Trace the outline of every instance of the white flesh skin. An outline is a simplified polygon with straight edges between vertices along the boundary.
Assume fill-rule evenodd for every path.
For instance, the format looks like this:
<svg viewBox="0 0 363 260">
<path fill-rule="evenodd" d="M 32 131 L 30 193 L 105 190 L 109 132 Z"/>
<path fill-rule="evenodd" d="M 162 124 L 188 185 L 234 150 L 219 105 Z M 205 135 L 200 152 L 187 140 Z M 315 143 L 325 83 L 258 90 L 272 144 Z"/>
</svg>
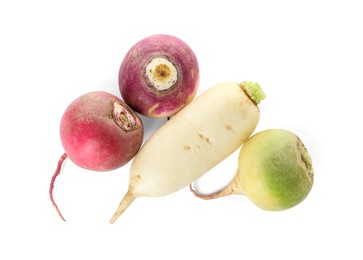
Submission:
<svg viewBox="0 0 363 260">
<path fill-rule="evenodd" d="M 185 187 L 200 177 L 239 148 L 254 131 L 259 120 L 259 108 L 246 94 L 236 82 L 224 82 L 209 89 L 179 112 L 155 132 L 146 142 L 135 157 L 131 165 L 129 189 L 115 214 L 110 221 L 112 223 L 122 214 L 135 198 L 143 196 L 154 197 L 168 195 Z"/>
</svg>

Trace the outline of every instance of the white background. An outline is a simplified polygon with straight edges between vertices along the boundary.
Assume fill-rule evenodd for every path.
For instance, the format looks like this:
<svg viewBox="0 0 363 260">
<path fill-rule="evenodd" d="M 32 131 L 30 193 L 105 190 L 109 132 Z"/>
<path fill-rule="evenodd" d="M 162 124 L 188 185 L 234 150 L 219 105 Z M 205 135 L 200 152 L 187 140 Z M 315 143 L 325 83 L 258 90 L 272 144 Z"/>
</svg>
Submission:
<svg viewBox="0 0 363 260">
<path fill-rule="evenodd" d="M 0 174 L 0 259 L 218 259 L 296 259 L 319 258 L 362 259 L 362 208 L 363 188 L 362 156 L 361 91 L 363 84 L 363 19 L 361 1 L 163 1 L 159 0 L 147 1 L 5 1 L 0 2 L 0 111 L 1 115 L 0 140 L 1 153 Z M 260 104 L 261 116 L 256 132 L 270 128 L 284 128 L 294 132 L 301 138 L 312 156 L 315 178 L 313 189 L 305 201 L 290 210 L 272 213 L 261 210 L 244 196 L 232 196 L 210 201 L 196 199 L 186 188 L 169 196 L 158 198 L 138 198 L 113 226 L 107 223 L 127 189 L 129 164 L 116 171 L 100 173 L 83 170 L 67 160 L 55 185 L 54 196 L 68 222 L 61 221 L 50 202 L 48 193 L 50 178 L 63 151 L 59 136 L 59 123 L 66 106 L 78 96 L 92 90 L 103 90 L 119 95 L 117 78 L 119 66 L 127 50 L 135 43 L 145 37 L 157 33 L 169 33 L 182 39 L 190 45 L 198 57 L 201 77 L 198 95 L 211 86 L 225 80 L 237 81 L 250 80 L 259 82 L 268 97 Z M 205 175 L 198 183 L 202 191 L 211 192 L 224 186 L 234 175 L 237 165 L 237 158 L 235 153 Z M 165 121 L 144 118 L 146 138 Z"/>
</svg>

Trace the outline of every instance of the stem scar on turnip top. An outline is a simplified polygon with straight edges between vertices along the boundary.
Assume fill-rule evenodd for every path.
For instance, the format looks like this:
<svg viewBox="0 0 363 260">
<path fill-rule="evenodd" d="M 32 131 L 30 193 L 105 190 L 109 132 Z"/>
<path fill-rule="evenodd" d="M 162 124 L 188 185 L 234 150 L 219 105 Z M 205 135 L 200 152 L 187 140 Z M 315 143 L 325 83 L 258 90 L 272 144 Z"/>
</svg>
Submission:
<svg viewBox="0 0 363 260">
<path fill-rule="evenodd" d="M 62 117 L 60 125 L 60 135 L 62 144 L 65 152 L 61 157 L 59 161 L 55 172 L 51 180 L 49 192 L 51 201 L 61 218 L 65 220 L 53 198 L 53 190 L 55 179 L 60 173 L 62 164 L 67 157 L 78 166 L 89 170 L 101 172 L 114 170 L 124 165 L 132 159 L 138 151 L 143 141 L 143 123 L 137 114 L 123 101 L 119 98 L 109 93 L 101 91 L 90 92 L 79 97 L 70 104 L 65 111 Z"/>
<path fill-rule="evenodd" d="M 240 150 L 238 161 L 238 167 L 236 175 L 228 185 L 220 191 L 207 195 L 200 194 L 190 186 L 191 191 L 198 197 L 204 199 L 213 199 L 234 194 L 245 195 L 254 203 L 259 207 L 265 210 L 274 211 L 286 210 L 295 206 L 302 202 L 308 195 L 313 185 L 314 176 L 311 158 L 306 148 L 300 138 L 292 132 L 284 129 L 268 129 L 255 134 L 244 143 Z"/>
<path fill-rule="evenodd" d="M 172 116 L 185 106 L 190 103 L 196 94 L 199 84 L 199 68 L 196 56 L 192 49 L 183 41 L 177 37 L 165 34 L 157 34 L 144 38 L 131 47 L 125 56 L 121 64 L 119 71 L 119 87 L 123 100 L 135 111 L 145 116 L 151 117 L 164 118 Z"/>
<path fill-rule="evenodd" d="M 253 132 L 258 124 L 260 112 L 257 105 L 265 96 L 258 83 L 246 82 L 239 84 L 232 82 L 223 82 L 212 87 L 196 98 L 164 124 L 146 141 L 131 163 L 128 190 L 109 223 L 114 223 L 119 216 L 123 213 L 136 198 L 145 196 L 152 197 L 164 196 L 177 191 L 187 186 L 204 174 L 239 148 Z"/>
</svg>

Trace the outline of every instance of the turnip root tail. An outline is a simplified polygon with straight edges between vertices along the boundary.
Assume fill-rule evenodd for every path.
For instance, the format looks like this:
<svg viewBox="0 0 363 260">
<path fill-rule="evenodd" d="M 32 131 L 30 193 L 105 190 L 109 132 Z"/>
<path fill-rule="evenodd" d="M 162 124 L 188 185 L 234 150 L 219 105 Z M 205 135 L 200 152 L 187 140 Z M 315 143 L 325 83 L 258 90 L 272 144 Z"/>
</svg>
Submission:
<svg viewBox="0 0 363 260">
<path fill-rule="evenodd" d="M 49 190 L 50 198 L 51 201 L 56 210 L 63 221 L 66 221 L 62 215 L 57 205 L 54 200 L 53 195 L 53 193 L 54 183 L 57 177 L 60 173 L 62 165 L 64 161 L 68 156 L 65 152 L 61 157 L 59 161 L 55 172 L 53 176 L 52 177 Z"/>
<path fill-rule="evenodd" d="M 230 195 L 244 195 L 242 191 L 240 186 L 238 185 L 238 181 L 236 181 L 238 176 L 238 170 L 237 173 L 235 176 L 235 177 L 227 186 L 216 192 L 211 194 L 205 194 L 207 195 L 201 194 L 197 191 L 197 190 L 193 188 L 192 184 L 189 185 L 190 191 L 198 198 L 206 200 L 214 199 Z"/>
<path fill-rule="evenodd" d="M 121 201 L 116 211 L 112 217 L 110 221 L 111 224 L 113 224 L 117 219 L 131 204 L 135 199 L 136 197 L 129 189 L 128 191 L 124 197 Z"/>
</svg>

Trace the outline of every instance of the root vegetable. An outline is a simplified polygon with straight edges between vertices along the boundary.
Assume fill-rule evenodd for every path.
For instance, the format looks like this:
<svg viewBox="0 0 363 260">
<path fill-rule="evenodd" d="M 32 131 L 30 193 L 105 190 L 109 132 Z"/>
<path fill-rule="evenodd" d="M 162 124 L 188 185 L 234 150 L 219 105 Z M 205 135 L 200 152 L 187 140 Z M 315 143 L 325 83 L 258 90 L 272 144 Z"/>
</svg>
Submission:
<svg viewBox="0 0 363 260">
<path fill-rule="evenodd" d="M 199 69 L 197 59 L 193 51 L 185 42 L 178 38 L 170 35 L 162 34 L 157 34 L 145 38 L 137 43 L 128 51 L 121 64 L 119 72 L 119 87 L 123 100 L 135 111 L 145 116 L 154 117 L 169 117 L 173 115 L 189 103 L 194 97 L 197 91 L 199 82 Z"/>
<path fill-rule="evenodd" d="M 247 140 L 242 147 L 239 154 L 237 173 L 229 185 L 220 191 L 212 194 L 206 195 L 199 194 L 190 186 L 193 193 L 198 197 L 204 199 L 213 199 L 234 194 L 245 195 L 254 203 L 259 207 L 265 210 L 276 211 L 288 209 L 294 207 L 305 199 L 309 193 L 312 187 L 314 174 L 313 173 L 311 157 L 300 138 L 290 131 L 282 129 L 269 129 L 260 132 L 254 135 Z"/>
<path fill-rule="evenodd" d="M 110 222 L 113 223 L 128 207 L 136 198 L 144 196 L 155 197 L 167 195 L 177 191 L 185 187 L 205 173 L 239 148 L 252 133 L 257 125 L 259 118 L 259 109 L 256 104 L 264 98 L 264 94 L 258 84 L 249 82 L 239 84 L 232 82 L 224 82 L 209 89 L 174 116 L 155 132 L 146 142 L 132 162 L 130 172 L 129 188 Z"/>
<path fill-rule="evenodd" d="M 80 167 L 90 170 L 97 171 L 108 171 L 116 169 L 122 166 L 131 160 L 139 150 L 143 140 L 143 125 L 141 120 L 137 114 L 133 111 L 119 98 L 109 93 L 100 91 L 96 91 L 82 95 L 71 103 L 64 112 L 60 125 L 60 136 L 65 152 L 60 159 L 56 170 L 52 178 L 49 191 L 51 200 L 62 219 L 64 220 L 53 198 L 53 188 L 55 179 L 59 175 L 62 164 L 65 159 L 69 157 L 71 161 Z"/>
</svg>

